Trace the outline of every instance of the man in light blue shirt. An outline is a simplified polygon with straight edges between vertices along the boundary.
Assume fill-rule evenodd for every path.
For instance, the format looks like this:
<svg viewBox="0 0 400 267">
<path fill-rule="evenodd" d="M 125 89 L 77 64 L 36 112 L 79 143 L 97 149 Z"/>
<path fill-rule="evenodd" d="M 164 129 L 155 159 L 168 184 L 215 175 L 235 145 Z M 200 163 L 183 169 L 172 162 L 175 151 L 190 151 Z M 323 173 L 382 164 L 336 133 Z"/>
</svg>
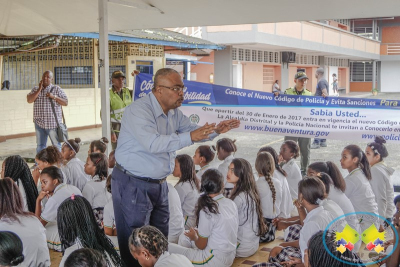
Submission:
<svg viewBox="0 0 400 267">
<path fill-rule="evenodd" d="M 117 148 L 115 155 L 117 164 L 112 173 L 112 191 L 116 225 L 121 256 L 127 266 L 140 266 L 129 252 L 128 239 L 134 229 L 149 224 L 161 230 L 166 237 L 168 236 L 169 208 L 168 203 L 168 191 L 166 177 L 174 171 L 176 151 L 199 141 L 211 140 L 217 136 L 239 126 L 239 120 L 232 120 L 222 121 L 218 125 L 207 123 L 201 127 L 192 123 L 178 108 L 184 100 L 184 85 L 180 74 L 173 69 L 166 68 L 158 70 L 154 79 L 154 87 L 150 94 L 134 102 L 125 109 Z"/>
</svg>

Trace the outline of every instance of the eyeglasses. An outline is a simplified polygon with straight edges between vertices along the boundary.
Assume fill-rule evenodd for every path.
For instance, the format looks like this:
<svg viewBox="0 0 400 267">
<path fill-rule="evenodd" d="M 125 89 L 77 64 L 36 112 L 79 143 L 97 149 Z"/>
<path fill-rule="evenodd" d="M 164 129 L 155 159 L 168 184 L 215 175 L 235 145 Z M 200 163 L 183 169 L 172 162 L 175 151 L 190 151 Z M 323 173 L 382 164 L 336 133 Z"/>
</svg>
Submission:
<svg viewBox="0 0 400 267">
<path fill-rule="evenodd" d="M 159 87 L 163 87 L 174 91 L 175 92 L 181 92 L 186 90 L 188 88 L 184 86 L 182 87 L 177 86 L 175 87 L 167 87 L 169 86 L 158 85 Z"/>
</svg>

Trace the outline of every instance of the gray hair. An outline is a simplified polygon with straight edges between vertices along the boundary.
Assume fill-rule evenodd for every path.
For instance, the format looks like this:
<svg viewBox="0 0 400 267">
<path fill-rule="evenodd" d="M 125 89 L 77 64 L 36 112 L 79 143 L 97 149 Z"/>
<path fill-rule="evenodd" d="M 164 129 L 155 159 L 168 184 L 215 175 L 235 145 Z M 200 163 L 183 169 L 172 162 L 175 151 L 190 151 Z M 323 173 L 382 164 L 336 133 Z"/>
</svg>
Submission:
<svg viewBox="0 0 400 267">
<path fill-rule="evenodd" d="M 177 73 L 175 74 L 180 74 L 177 71 L 171 68 L 162 68 L 157 71 L 154 77 L 154 86 L 152 90 L 155 91 L 155 89 L 158 85 L 158 80 L 161 78 L 159 77 L 164 77 L 170 74 Z"/>
<path fill-rule="evenodd" d="M 317 73 L 322 74 L 323 76 L 324 72 L 324 69 L 321 67 L 317 69 L 316 72 Z"/>
</svg>

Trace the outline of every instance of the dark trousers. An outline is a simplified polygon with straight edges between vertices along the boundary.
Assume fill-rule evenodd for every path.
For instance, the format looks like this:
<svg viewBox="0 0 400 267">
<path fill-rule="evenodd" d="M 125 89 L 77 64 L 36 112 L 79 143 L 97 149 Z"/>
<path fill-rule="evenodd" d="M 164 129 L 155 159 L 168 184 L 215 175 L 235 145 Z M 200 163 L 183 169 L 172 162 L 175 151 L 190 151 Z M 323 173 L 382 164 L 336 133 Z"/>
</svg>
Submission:
<svg viewBox="0 0 400 267">
<path fill-rule="evenodd" d="M 140 266 L 138 262 L 132 256 L 129 249 L 128 240 L 134 229 L 146 225 L 151 225 L 157 228 L 168 238 L 169 215 L 168 196 L 168 189 L 167 182 L 160 184 L 152 183 L 136 179 L 125 174 L 117 168 L 114 168 L 112 174 L 112 194 L 118 240 L 121 256 L 126 265 L 130 267 L 136 266 Z"/>
<path fill-rule="evenodd" d="M 311 138 L 299 137 L 290 137 L 286 136 L 284 139 L 285 141 L 288 140 L 292 140 L 298 143 L 300 150 L 300 154 L 301 158 L 300 159 L 301 167 L 301 171 L 303 175 L 305 175 L 307 171 L 308 166 L 310 162 L 310 154 Z"/>
<path fill-rule="evenodd" d="M 326 142 L 326 139 L 316 138 L 314 138 L 314 143 L 320 144 L 322 142 Z"/>
</svg>

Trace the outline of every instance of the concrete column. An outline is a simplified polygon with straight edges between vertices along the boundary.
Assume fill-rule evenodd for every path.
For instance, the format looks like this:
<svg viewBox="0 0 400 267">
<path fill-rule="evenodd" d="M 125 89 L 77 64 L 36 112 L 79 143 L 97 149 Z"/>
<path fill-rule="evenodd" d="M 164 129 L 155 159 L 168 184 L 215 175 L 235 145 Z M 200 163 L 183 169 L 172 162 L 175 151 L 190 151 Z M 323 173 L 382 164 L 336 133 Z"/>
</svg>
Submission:
<svg viewBox="0 0 400 267">
<path fill-rule="evenodd" d="M 3 63 L 3 56 L 0 56 L 0 85 L 3 81 L 3 77 L 2 79 L 3 73 L 3 69 L 2 71 Z"/>
<path fill-rule="evenodd" d="M 372 88 L 370 89 L 373 89 L 377 87 L 376 84 L 376 61 L 372 61 Z"/>
<path fill-rule="evenodd" d="M 214 84 L 232 87 L 233 83 L 233 75 L 232 52 L 232 48 L 233 47 L 229 46 L 227 48 L 223 50 L 219 50 L 214 52 Z"/>
<path fill-rule="evenodd" d="M 281 80 L 280 78 L 281 83 L 281 87 L 280 87 L 283 92 L 288 88 L 290 87 L 289 82 L 289 63 L 281 63 Z"/>
<path fill-rule="evenodd" d="M 372 24 L 373 38 L 374 40 L 378 39 L 376 37 L 377 26 L 377 22 L 374 18 L 374 20 L 372 20 Z"/>
</svg>

